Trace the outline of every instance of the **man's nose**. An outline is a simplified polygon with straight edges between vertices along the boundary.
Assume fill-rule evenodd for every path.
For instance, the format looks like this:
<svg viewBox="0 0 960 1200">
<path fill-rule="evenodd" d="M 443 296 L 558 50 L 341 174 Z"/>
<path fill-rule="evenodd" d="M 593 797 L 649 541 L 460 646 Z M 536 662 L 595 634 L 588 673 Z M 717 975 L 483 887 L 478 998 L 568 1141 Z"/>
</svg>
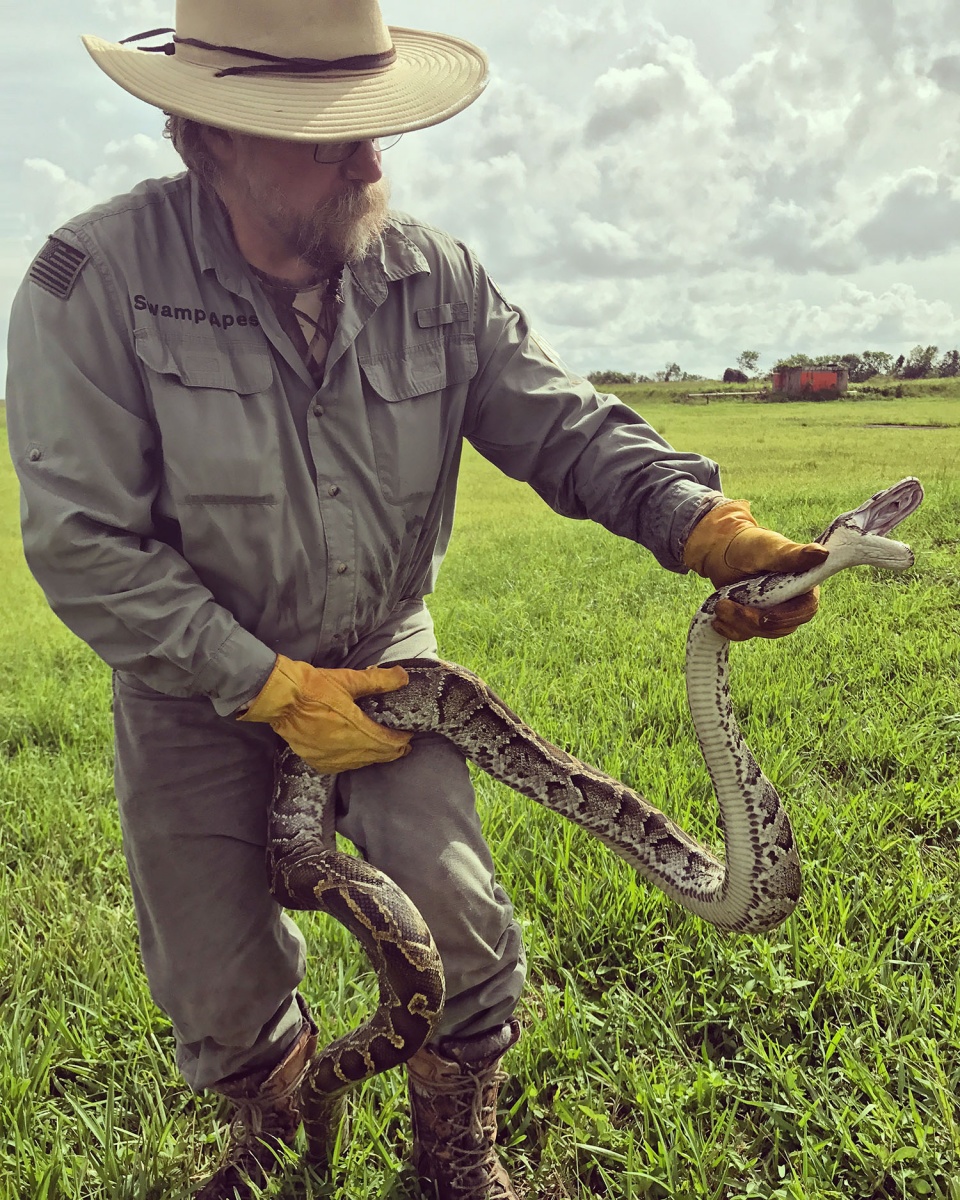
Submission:
<svg viewBox="0 0 960 1200">
<path fill-rule="evenodd" d="M 357 149 L 345 163 L 345 172 L 348 178 L 362 181 L 373 184 L 382 178 L 381 155 L 372 139 L 361 141 Z"/>
</svg>

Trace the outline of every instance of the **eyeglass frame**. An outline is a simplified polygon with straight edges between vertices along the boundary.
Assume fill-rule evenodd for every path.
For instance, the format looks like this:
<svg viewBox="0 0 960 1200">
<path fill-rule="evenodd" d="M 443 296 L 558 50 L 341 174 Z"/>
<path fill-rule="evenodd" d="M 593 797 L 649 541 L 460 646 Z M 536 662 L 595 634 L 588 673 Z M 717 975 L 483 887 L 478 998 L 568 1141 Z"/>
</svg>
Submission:
<svg viewBox="0 0 960 1200">
<path fill-rule="evenodd" d="M 371 138 L 337 142 L 319 142 L 314 145 L 313 156 L 315 162 L 319 165 L 330 165 L 346 161 L 351 158 L 365 141 L 372 141 L 375 150 L 379 153 L 397 144 L 402 136 L 400 133 Z M 339 148 L 344 152 L 333 158 L 318 158 L 318 152 L 327 147 L 331 150 Z"/>
</svg>

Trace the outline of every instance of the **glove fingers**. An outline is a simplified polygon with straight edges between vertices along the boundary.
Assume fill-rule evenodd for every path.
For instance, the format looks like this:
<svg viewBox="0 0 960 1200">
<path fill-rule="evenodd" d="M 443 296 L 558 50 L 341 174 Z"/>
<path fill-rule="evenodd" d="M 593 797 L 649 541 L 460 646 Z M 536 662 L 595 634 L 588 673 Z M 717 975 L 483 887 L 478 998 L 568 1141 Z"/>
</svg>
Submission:
<svg viewBox="0 0 960 1200">
<path fill-rule="evenodd" d="M 772 571 L 777 571 L 798 573 L 818 565 L 828 557 L 828 550 L 816 543 L 800 544 L 793 542 L 777 532 L 757 527 L 746 527 L 731 540 L 723 554 L 723 564 L 730 576 L 723 582 L 732 582 L 744 576 Z"/>
<path fill-rule="evenodd" d="M 819 589 L 814 589 L 770 609 L 762 610 L 741 605 L 727 599 L 720 600 L 717 604 L 713 626 L 716 632 L 732 641 L 744 641 L 756 637 L 772 639 L 785 636 L 813 618 L 818 608 Z"/>
<path fill-rule="evenodd" d="M 409 754 L 412 733 L 389 729 L 373 721 L 349 701 L 345 701 L 343 708 L 333 708 L 321 701 L 307 701 L 291 719 L 275 721 L 273 728 L 301 758 L 317 769 L 327 773 L 333 773 L 376 762 L 383 763 L 390 762 Z"/>
<path fill-rule="evenodd" d="M 721 636 L 735 642 L 745 641 L 761 635 L 761 610 L 744 607 L 724 598 L 717 603 L 712 627 Z"/>
<path fill-rule="evenodd" d="M 343 668 L 325 670 L 324 675 L 332 683 L 336 683 L 352 698 L 384 693 L 396 690 L 406 685 L 409 678 L 406 671 L 400 665 L 387 668 L 373 666 L 362 670 L 355 670 Z"/>
<path fill-rule="evenodd" d="M 783 630 L 787 632 L 811 620 L 817 611 L 819 603 L 819 588 L 810 591 L 765 611 L 763 627 L 771 631 Z"/>
<path fill-rule="evenodd" d="M 290 746 L 306 763 L 322 774 L 338 774 L 342 772 L 380 763 L 389 763 L 410 754 L 410 746 L 406 745 L 389 753 L 385 751 L 369 752 L 362 755 L 348 752 L 339 753 L 328 750 L 319 755 L 309 747 L 304 747 L 302 754 L 296 747 Z"/>
<path fill-rule="evenodd" d="M 778 566 L 763 569 L 768 569 L 798 573 L 809 570 L 825 561 L 829 554 L 827 548 L 817 543 L 799 544 L 791 543 L 783 547 L 778 558 Z"/>
</svg>

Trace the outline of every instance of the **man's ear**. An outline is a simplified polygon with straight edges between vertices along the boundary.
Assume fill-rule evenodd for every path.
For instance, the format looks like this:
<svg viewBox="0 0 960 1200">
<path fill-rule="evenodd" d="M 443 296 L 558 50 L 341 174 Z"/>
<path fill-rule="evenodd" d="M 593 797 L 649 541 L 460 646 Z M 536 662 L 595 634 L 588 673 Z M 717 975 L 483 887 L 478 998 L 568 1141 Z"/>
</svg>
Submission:
<svg viewBox="0 0 960 1200">
<path fill-rule="evenodd" d="M 231 131 L 217 127 L 207 126 L 204 131 L 204 136 L 208 149 L 221 171 L 228 170 L 235 164 L 237 155 L 237 135 Z"/>
</svg>

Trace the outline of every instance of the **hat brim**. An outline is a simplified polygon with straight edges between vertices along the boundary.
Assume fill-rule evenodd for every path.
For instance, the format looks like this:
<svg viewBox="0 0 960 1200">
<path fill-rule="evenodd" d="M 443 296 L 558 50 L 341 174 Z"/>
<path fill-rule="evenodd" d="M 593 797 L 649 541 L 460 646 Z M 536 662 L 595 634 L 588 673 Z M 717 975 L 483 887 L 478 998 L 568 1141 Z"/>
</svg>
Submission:
<svg viewBox="0 0 960 1200">
<path fill-rule="evenodd" d="M 189 63 L 180 56 L 142 52 L 86 34 L 81 40 L 99 67 L 127 92 L 163 110 L 214 126 L 267 137 L 300 141 L 347 140 L 411 131 L 445 121 L 472 103 L 487 85 L 488 62 L 481 49 L 448 35 L 390 27 L 397 58 L 389 67 L 376 70 L 289 76 L 251 74 L 216 78 L 216 68 Z"/>
</svg>

